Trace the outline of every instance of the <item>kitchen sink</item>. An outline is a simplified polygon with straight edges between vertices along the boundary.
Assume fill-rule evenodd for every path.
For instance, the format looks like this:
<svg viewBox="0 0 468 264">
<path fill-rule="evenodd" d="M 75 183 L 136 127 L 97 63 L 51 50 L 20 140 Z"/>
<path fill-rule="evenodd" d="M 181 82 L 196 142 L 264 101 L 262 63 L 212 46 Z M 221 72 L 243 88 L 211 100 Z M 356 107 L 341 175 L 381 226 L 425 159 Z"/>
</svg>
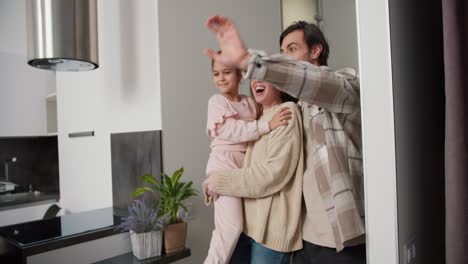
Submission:
<svg viewBox="0 0 468 264">
<path fill-rule="evenodd" d="M 42 195 L 40 194 L 42 193 L 35 191 L 37 192 L 30 192 L 12 193 L 4 194 L 0 195 L 0 203 L 3 202 L 8 202 L 22 200 L 32 200 Z"/>
</svg>

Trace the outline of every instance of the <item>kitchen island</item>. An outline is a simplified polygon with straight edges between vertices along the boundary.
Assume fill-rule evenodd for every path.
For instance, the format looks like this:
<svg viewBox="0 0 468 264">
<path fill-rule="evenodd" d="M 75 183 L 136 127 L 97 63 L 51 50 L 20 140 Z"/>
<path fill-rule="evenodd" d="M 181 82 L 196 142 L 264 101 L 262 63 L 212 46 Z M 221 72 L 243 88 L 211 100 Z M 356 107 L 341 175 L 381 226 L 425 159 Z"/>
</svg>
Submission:
<svg viewBox="0 0 468 264">
<path fill-rule="evenodd" d="M 120 222 L 122 210 L 111 208 L 104 208 L 85 212 L 71 214 L 13 225 L 0 227 L 0 263 L 27 263 L 36 256 L 53 251 L 63 250 L 66 249 L 68 253 L 62 254 L 62 260 L 70 258 L 69 263 L 73 263 L 73 259 L 77 263 L 88 263 L 107 259 L 101 263 L 125 263 L 121 260 L 133 259 L 128 239 L 128 235 L 115 230 L 115 228 Z M 77 251 L 69 250 L 72 246 L 78 246 L 84 243 L 93 243 L 101 239 L 106 239 L 113 236 L 120 242 L 128 242 L 128 250 L 117 254 L 112 253 L 108 256 L 101 254 L 100 258 L 93 261 L 89 261 L 85 258 L 88 250 L 91 248 L 98 251 L 105 251 L 110 249 L 100 248 L 100 245 L 85 248 L 84 252 L 77 253 Z M 131 263 L 169 263 L 185 257 L 190 256 L 190 249 L 186 249 L 178 253 L 165 255 L 153 258 L 153 262 L 128 262 Z M 126 237 L 127 241 L 123 241 L 122 237 Z M 110 245 L 107 240 L 104 245 Z"/>
</svg>

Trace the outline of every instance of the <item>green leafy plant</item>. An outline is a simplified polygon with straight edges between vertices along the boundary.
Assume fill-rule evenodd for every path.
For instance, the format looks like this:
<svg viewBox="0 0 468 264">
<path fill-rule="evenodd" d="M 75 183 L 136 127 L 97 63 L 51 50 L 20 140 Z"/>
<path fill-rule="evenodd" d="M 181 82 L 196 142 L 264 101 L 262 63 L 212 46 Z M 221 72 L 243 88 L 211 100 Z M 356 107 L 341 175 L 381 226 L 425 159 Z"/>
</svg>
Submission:
<svg viewBox="0 0 468 264">
<path fill-rule="evenodd" d="M 138 187 L 132 194 L 134 198 L 144 194 L 146 192 L 150 192 L 155 193 L 159 192 L 160 198 L 158 205 L 157 205 L 161 211 L 161 214 L 168 216 L 168 224 L 174 224 L 182 221 L 177 216 L 180 207 L 184 209 L 182 210 L 188 211 L 183 202 L 193 196 L 197 195 L 196 190 L 192 188 L 193 183 L 192 181 L 186 182 L 179 181 L 182 176 L 184 171 L 183 167 L 173 172 L 171 177 L 164 173 L 162 173 L 162 181 L 160 184 L 155 177 L 149 174 L 142 175 L 141 179 L 147 186 Z"/>
</svg>

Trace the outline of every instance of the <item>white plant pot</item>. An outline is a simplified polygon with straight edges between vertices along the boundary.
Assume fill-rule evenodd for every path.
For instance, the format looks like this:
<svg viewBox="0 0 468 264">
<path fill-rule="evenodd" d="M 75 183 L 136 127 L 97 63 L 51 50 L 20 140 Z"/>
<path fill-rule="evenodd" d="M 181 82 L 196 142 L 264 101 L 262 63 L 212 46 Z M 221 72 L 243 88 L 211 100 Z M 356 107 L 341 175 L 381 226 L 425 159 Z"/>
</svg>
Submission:
<svg viewBox="0 0 468 264">
<path fill-rule="evenodd" d="M 157 256 L 161 255 L 162 241 L 162 231 L 154 231 L 143 233 L 138 234 L 130 230 L 130 234 L 133 253 L 139 260 Z"/>
</svg>

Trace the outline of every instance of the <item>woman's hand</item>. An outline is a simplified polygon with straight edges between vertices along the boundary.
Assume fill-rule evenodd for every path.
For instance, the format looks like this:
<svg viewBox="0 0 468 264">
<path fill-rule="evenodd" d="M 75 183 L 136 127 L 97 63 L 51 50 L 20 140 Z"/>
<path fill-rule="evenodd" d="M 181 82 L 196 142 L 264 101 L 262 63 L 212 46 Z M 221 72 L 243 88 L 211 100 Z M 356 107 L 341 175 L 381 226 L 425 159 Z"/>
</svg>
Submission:
<svg viewBox="0 0 468 264">
<path fill-rule="evenodd" d="M 272 118 L 269 122 L 269 125 L 270 131 L 282 125 L 284 126 L 288 125 L 288 119 L 289 121 L 292 117 L 292 114 L 288 107 L 282 107 Z"/>
<path fill-rule="evenodd" d="M 219 198 L 219 194 L 216 192 L 217 184 L 217 176 L 213 174 L 208 174 L 208 175 L 207 179 L 203 182 L 203 191 L 210 197 L 215 201 Z"/>
</svg>

